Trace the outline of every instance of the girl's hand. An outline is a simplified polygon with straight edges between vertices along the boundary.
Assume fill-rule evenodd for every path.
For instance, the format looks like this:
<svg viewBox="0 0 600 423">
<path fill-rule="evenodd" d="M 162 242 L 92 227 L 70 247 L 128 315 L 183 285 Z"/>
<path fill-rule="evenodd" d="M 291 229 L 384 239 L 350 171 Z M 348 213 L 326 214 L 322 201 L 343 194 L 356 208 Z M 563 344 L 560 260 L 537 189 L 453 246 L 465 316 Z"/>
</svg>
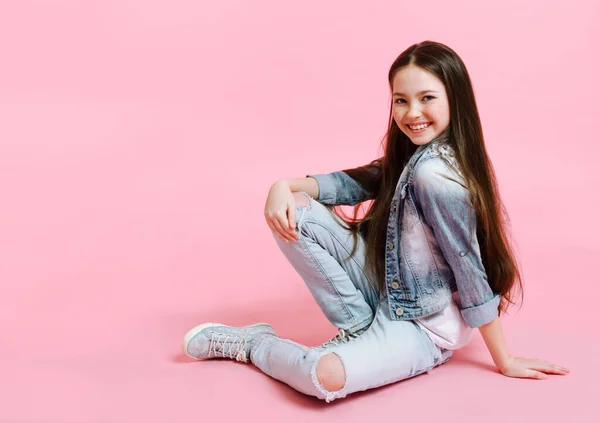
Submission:
<svg viewBox="0 0 600 423">
<path fill-rule="evenodd" d="M 299 237 L 295 230 L 296 223 L 295 208 L 296 206 L 293 194 L 289 186 L 283 179 L 274 183 L 271 187 L 266 201 L 264 214 L 268 225 L 275 234 L 286 243 L 290 241 L 294 242 Z"/>
<path fill-rule="evenodd" d="M 502 374 L 509 377 L 540 379 L 547 379 L 547 374 L 551 374 L 564 375 L 570 372 L 569 370 L 560 366 L 538 359 L 531 359 L 516 357 L 509 357 L 503 365 L 498 367 Z"/>
</svg>

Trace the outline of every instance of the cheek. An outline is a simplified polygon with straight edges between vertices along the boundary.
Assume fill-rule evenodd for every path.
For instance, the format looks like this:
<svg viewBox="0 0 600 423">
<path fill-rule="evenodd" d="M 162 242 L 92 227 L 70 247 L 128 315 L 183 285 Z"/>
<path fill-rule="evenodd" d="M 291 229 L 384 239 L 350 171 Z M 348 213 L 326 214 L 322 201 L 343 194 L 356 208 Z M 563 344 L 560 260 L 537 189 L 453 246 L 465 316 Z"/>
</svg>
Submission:
<svg viewBox="0 0 600 423">
<path fill-rule="evenodd" d="M 450 116 L 448 112 L 444 112 L 443 117 L 443 121 L 445 126 L 447 126 L 450 122 Z"/>
<path fill-rule="evenodd" d="M 432 115 L 431 115 L 437 122 L 435 123 L 444 125 L 448 123 L 449 123 L 450 118 L 449 116 L 449 112 L 445 109 L 442 109 L 444 108 L 432 111 Z"/>
<path fill-rule="evenodd" d="M 403 115 L 397 108 L 393 110 L 393 117 L 397 125 L 401 128 L 401 123 L 403 116 Z"/>
</svg>

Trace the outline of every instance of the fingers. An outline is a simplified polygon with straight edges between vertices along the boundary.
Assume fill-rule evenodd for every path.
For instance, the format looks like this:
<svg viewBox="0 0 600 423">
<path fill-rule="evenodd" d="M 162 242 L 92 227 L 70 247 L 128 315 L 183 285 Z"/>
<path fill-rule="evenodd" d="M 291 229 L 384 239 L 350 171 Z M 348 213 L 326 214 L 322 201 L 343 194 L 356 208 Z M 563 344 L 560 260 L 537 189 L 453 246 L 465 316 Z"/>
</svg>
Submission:
<svg viewBox="0 0 600 423">
<path fill-rule="evenodd" d="M 265 217 L 268 225 L 275 235 L 279 237 L 283 241 L 287 243 L 294 242 L 298 238 L 298 234 L 294 231 L 295 225 L 294 221 L 294 227 L 290 227 L 287 217 L 286 213 L 282 211 L 277 213 L 265 213 Z M 295 222 L 295 215 L 294 220 Z"/>
<path fill-rule="evenodd" d="M 292 206 L 288 205 L 287 213 L 284 212 L 280 217 L 279 220 L 287 238 L 294 243 L 298 236 L 295 230 L 296 223 L 295 212 L 295 204 L 293 203 L 290 205 Z M 293 215 L 293 225 L 289 218 L 290 215 Z"/>
<path fill-rule="evenodd" d="M 296 208 L 294 203 L 292 202 L 293 203 L 288 205 L 288 215 L 289 227 L 293 232 L 296 226 Z"/>
<path fill-rule="evenodd" d="M 295 241 L 295 239 L 290 232 L 286 219 L 278 216 L 273 221 L 277 233 L 281 239 L 287 243 L 291 241 Z"/>
<path fill-rule="evenodd" d="M 279 238 L 285 242 L 289 242 L 286 238 L 285 233 L 276 217 L 266 213 L 265 217 L 268 225 L 272 232 Z"/>
<path fill-rule="evenodd" d="M 542 380 L 547 379 L 547 375 L 545 373 L 535 370 L 531 369 L 527 369 L 525 376 L 525 377 L 529 378 Z"/>
<path fill-rule="evenodd" d="M 549 374 L 565 375 L 569 373 L 569 369 L 541 360 L 534 360 L 533 364 L 530 367 L 535 370 Z"/>
<path fill-rule="evenodd" d="M 538 380 L 548 379 L 545 373 L 526 367 L 526 368 L 517 369 L 517 370 L 505 373 L 505 375 L 514 378 L 519 378 L 540 379 Z"/>
<path fill-rule="evenodd" d="M 279 234 L 279 232 L 273 223 L 273 222 L 268 216 L 267 219 L 267 223 L 272 232 L 277 236 L 281 238 L 281 237 Z"/>
<path fill-rule="evenodd" d="M 553 364 L 543 360 L 519 358 L 512 358 L 512 360 L 507 368 L 502 371 L 508 377 L 527 378 L 543 380 L 548 378 L 547 374 L 565 375 L 569 373 L 569 369 Z"/>
<path fill-rule="evenodd" d="M 524 374 L 519 377 L 522 377 L 543 380 L 548 378 L 547 374 L 565 375 L 569 373 L 569 370 L 560 366 L 545 361 L 539 360 L 527 360 L 528 362 L 525 369 Z"/>
</svg>

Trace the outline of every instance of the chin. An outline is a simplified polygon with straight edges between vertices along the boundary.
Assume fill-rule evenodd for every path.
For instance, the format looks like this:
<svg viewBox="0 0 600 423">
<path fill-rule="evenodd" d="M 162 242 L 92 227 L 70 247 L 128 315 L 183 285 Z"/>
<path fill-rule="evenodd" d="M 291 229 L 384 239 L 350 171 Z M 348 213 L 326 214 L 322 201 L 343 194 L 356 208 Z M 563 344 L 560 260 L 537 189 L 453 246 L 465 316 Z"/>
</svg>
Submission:
<svg viewBox="0 0 600 423">
<path fill-rule="evenodd" d="M 411 142 L 416 145 L 419 146 L 427 144 L 433 140 L 434 138 L 429 139 L 429 138 L 425 139 L 411 139 Z"/>
</svg>

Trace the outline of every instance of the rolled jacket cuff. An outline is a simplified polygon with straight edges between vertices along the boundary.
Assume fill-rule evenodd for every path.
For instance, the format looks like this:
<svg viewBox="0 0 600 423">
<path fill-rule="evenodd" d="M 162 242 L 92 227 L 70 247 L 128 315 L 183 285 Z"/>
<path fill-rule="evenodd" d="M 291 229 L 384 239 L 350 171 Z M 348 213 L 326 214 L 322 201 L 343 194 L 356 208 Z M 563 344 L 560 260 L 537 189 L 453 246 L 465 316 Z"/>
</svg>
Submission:
<svg viewBox="0 0 600 423">
<path fill-rule="evenodd" d="M 317 182 L 319 187 L 319 194 L 316 200 L 325 204 L 334 204 L 336 200 L 336 191 L 334 181 L 334 177 L 329 174 L 310 174 L 305 176 L 314 178 Z"/>
<path fill-rule="evenodd" d="M 493 298 L 483 304 L 467 308 L 461 310 L 461 313 L 467 324 L 472 328 L 477 328 L 493 321 L 498 315 L 498 307 L 501 299 L 501 295 L 495 295 Z"/>
</svg>

